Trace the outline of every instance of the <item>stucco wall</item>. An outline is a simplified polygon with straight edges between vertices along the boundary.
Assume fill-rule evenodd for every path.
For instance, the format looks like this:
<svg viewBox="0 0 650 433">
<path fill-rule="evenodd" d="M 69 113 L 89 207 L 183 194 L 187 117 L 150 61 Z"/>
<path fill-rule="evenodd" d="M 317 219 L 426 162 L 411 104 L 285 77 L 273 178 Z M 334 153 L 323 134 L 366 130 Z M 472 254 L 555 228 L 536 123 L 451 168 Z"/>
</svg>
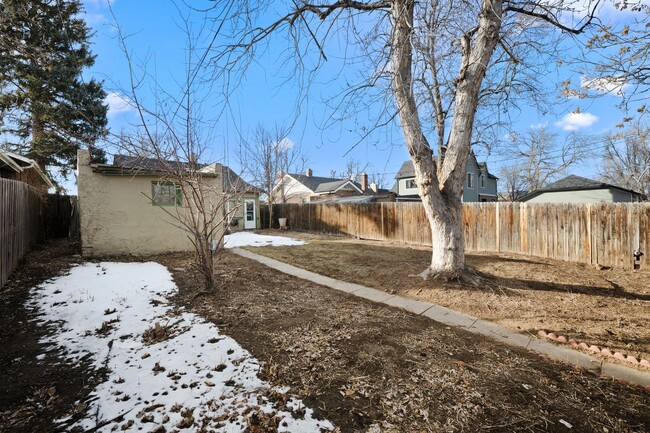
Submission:
<svg viewBox="0 0 650 433">
<path fill-rule="evenodd" d="M 184 231 L 177 227 L 177 223 L 158 206 L 153 204 L 143 193 L 151 196 L 151 183 L 159 178 L 152 176 L 107 175 L 93 172 L 88 153 L 80 151 L 78 155 L 78 189 L 82 251 L 85 256 L 96 256 L 126 254 L 152 254 L 176 251 L 194 250 L 192 244 Z M 164 209 L 174 214 L 185 215 L 186 209 L 182 207 L 169 206 Z M 215 184 L 215 190 L 221 191 L 221 177 L 208 179 Z M 183 205 L 187 206 L 187 200 L 183 196 Z M 217 204 L 220 198 L 216 197 L 212 200 Z"/>
<path fill-rule="evenodd" d="M 482 195 L 486 195 L 493 196 L 496 201 L 497 193 L 497 180 L 486 176 L 484 180 L 484 187 L 480 187 L 480 175 L 478 178 L 478 194 Z"/>
<path fill-rule="evenodd" d="M 466 173 L 463 185 L 463 191 L 462 202 L 475 202 L 479 201 L 479 169 L 476 163 L 474 158 L 470 157 L 466 165 Z M 468 187 L 467 173 L 472 173 L 472 188 Z"/>
<path fill-rule="evenodd" d="M 413 180 L 415 178 L 412 178 L 408 179 L 399 179 L 398 182 L 398 187 L 399 195 L 418 195 L 419 193 L 417 186 L 413 188 L 407 188 L 407 183 L 409 180 Z"/>
</svg>

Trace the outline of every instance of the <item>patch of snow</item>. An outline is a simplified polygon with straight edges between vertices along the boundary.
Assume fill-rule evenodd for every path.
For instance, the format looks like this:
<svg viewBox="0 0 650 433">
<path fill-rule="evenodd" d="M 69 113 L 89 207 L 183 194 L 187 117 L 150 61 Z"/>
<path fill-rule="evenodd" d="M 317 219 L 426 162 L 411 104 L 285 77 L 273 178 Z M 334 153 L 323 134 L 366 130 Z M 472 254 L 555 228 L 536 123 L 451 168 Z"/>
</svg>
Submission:
<svg viewBox="0 0 650 433">
<path fill-rule="evenodd" d="M 128 431 L 151 431 L 162 425 L 169 431 L 195 431 L 205 423 L 216 430 L 226 432 L 243 432 L 247 427 L 246 415 L 255 412 L 277 416 L 278 431 L 322 432 L 334 429 L 331 422 L 316 420 L 311 409 L 305 408 L 301 401 L 290 397 L 284 407 L 274 409 L 273 394 L 286 394 L 289 389 L 274 387 L 258 379 L 259 363 L 232 338 L 220 334 L 217 327 L 194 314 L 173 309 L 165 298 L 177 290 L 167 269 L 156 263 L 106 263 L 86 264 L 72 268 L 69 274 L 47 282 L 33 289 L 30 304 L 42 311 L 38 318 L 49 325 L 53 331 L 44 342 L 58 344 L 66 350 L 66 356 L 75 361 L 88 356 L 95 368 L 106 367 L 109 372 L 107 381 L 100 384 L 93 391 L 86 416 L 72 425 L 87 431 L 107 422 L 95 431 L 108 432 L 128 426 Z M 155 343 L 142 336 L 150 334 L 156 323 L 170 335 Z"/>
<path fill-rule="evenodd" d="M 256 247 L 265 246 L 290 246 L 305 245 L 304 241 L 282 236 L 261 235 L 250 232 L 241 231 L 228 235 L 224 236 L 224 248 L 234 248 L 244 246 L 252 246 Z"/>
</svg>

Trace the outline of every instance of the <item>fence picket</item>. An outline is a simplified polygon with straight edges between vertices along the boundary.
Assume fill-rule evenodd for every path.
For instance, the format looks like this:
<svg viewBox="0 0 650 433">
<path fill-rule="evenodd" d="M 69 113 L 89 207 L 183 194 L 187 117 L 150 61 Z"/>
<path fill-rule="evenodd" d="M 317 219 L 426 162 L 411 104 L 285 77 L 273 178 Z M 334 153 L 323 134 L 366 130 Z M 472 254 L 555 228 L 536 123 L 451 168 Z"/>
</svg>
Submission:
<svg viewBox="0 0 650 433">
<path fill-rule="evenodd" d="M 72 219 L 78 217 L 78 212 L 73 211 L 76 207 L 76 199 L 66 196 L 42 194 L 24 182 L 8 179 L 0 178 L 0 287 L 4 286 L 10 275 L 17 266 L 21 258 L 37 243 L 42 241 L 46 238 L 67 237 L 71 226 L 78 227 L 78 223 Z"/>
<path fill-rule="evenodd" d="M 632 252 L 639 247 L 645 253 L 641 261 L 642 269 L 650 264 L 650 203 L 610 204 L 535 204 L 503 203 L 467 203 L 463 205 L 462 223 L 467 251 L 500 252 L 519 254 L 592 264 L 632 268 L 634 263 Z M 429 225 L 421 203 L 387 203 L 309 204 L 275 204 L 274 216 L 288 216 L 291 229 L 342 234 L 368 239 L 396 241 L 409 244 L 431 245 L 431 235 Z M 264 218 L 268 221 L 268 207 L 263 207 Z"/>
</svg>

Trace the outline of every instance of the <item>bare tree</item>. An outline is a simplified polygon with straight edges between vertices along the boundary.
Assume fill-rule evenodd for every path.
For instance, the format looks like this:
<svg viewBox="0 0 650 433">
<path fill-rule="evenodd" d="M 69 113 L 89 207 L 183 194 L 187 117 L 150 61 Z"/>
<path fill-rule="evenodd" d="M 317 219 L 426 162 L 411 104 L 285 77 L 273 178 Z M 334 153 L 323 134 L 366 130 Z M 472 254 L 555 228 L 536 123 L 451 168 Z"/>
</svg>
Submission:
<svg viewBox="0 0 650 433">
<path fill-rule="evenodd" d="M 288 139 L 289 129 L 276 123 L 272 129 L 268 129 L 259 123 L 251 140 L 242 140 L 239 151 L 240 164 L 252 178 L 253 182 L 267 197 L 267 202 L 269 206 L 269 229 L 273 224 L 273 205 L 278 201 L 282 203 L 286 202 L 287 191 L 281 177 L 300 164 L 303 160 L 300 150 Z M 278 191 L 274 192 L 277 186 Z"/>
<path fill-rule="evenodd" d="M 118 151 L 134 157 L 129 161 L 130 168 L 153 173 L 161 178 L 159 184 L 153 188 L 151 194 L 142 193 L 169 216 L 174 227 L 185 232 L 194 249 L 195 254 L 194 269 L 202 275 L 206 291 L 215 288 L 215 258 L 222 248 L 227 222 L 237 209 L 226 207 L 227 203 L 241 193 L 237 185 L 224 181 L 224 170 L 220 164 L 204 162 L 210 145 L 213 141 L 210 124 L 203 116 L 202 105 L 210 96 L 198 90 L 199 83 L 197 78 L 202 63 L 196 59 L 197 53 L 196 46 L 199 35 L 193 34 L 189 16 L 179 16 L 179 22 L 183 25 L 187 40 L 187 52 L 185 76 L 175 95 L 170 88 L 162 88 L 154 78 L 150 83 L 145 70 L 136 71 L 135 64 L 121 28 L 114 16 L 118 39 L 129 68 L 130 78 L 130 88 L 123 91 L 139 115 L 139 124 L 135 125 L 132 131 L 122 133 L 115 145 Z M 156 102 L 151 109 L 140 100 L 141 87 L 146 84 L 155 88 Z M 160 196 L 177 194 L 176 206 L 162 206 Z"/>
<path fill-rule="evenodd" d="M 582 158 L 585 138 L 573 133 L 561 140 L 548 130 L 548 126 L 529 128 L 525 134 L 513 136 L 512 142 L 502 150 L 510 159 L 512 163 L 511 168 L 519 171 L 520 181 L 516 182 L 525 185 L 530 192 L 540 189 L 552 180 L 566 173 L 566 170 Z"/>
<path fill-rule="evenodd" d="M 523 175 L 524 171 L 523 167 L 519 166 L 503 166 L 499 172 L 499 183 L 502 199 L 506 201 L 515 201 L 524 196 L 529 190 L 528 185 Z"/>
<path fill-rule="evenodd" d="M 369 164 L 367 163 L 364 165 L 359 161 L 351 157 L 346 164 L 345 170 L 339 171 L 333 170 L 329 171 L 332 178 L 336 178 L 347 179 L 359 182 L 363 174 L 368 170 Z"/>
<path fill-rule="evenodd" d="M 387 181 L 386 174 L 384 173 L 367 172 L 372 170 L 370 163 L 363 164 L 354 158 L 350 158 L 346 164 L 346 168 L 342 171 L 330 170 L 330 176 L 333 178 L 349 179 L 360 183 L 363 174 L 368 174 L 370 184 L 374 184 L 379 188 L 385 188 Z"/>
<path fill-rule="evenodd" d="M 376 126 L 399 118 L 407 150 L 414 164 L 416 180 L 432 234 L 432 258 L 429 266 L 421 275 L 448 278 L 463 277 L 465 268 L 464 243 L 461 219 L 461 201 L 466 162 L 475 138 L 475 126 L 488 116 L 477 116 L 477 110 L 491 101 L 505 107 L 518 92 L 516 77 L 526 77 L 522 82 L 535 82 L 535 73 L 526 74 L 533 58 L 537 66 L 550 64 L 548 46 L 558 46 L 543 34 L 555 36 L 559 33 L 574 35 L 584 32 L 592 24 L 595 4 L 588 3 L 585 17 L 574 26 L 565 24 L 564 17 L 578 2 L 556 0 L 549 2 L 489 0 L 471 0 L 460 4 L 435 0 L 376 0 L 372 1 L 337 1 L 318 3 L 296 0 L 290 10 L 265 23 L 263 19 L 278 10 L 265 2 L 251 3 L 227 2 L 215 6 L 218 20 L 229 23 L 233 31 L 231 42 L 215 51 L 213 59 L 217 71 L 229 77 L 238 72 L 252 60 L 258 48 L 278 32 L 285 30 L 298 57 L 298 73 L 307 70 L 307 79 L 327 59 L 326 44 L 330 39 L 356 46 L 364 59 L 368 59 L 368 74 L 360 85 L 344 85 L 343 96 L 365 91 L 369 99 L 390 96 L 394 109 L 383 111 L 388 120 L 377 121 Z M 444 143 L 446 151 L 444 159 L 430 146 L 427 136 L 432 130 L 438 133 L 437 144 Z M 426 82 L 434 97 L 423 99 L 422 80 Z M 313 46 L 318 57 L 308 61 L 304 53 Z M 438 100 L 447 102 L 431 107 L 429 102 Z M 388 85 L 391 92 L 385 92 L 383 85 Z"/>
<path fill-rule="evenodd" d="M 581 83 L 582 90 L 575 93 L 582 97 L 588 96 L 588 90 L 607 93 L 616 93 L 623 97 L 622 102 L 624 107 L 633 99 L 643 103 L 650 83 L 650 6 L 642 0 L 628 0 L 619 2 L 605 3 L 614 9 L 618 15 L 626 17 L 621 22 L 601 27 L 586 43 L 581 59 L 585 76 Z M 646 108 L 644 104 L 638 112 L 644 113 Z"/>
<path fill-rule="evenodd" d="M 371 184 L 375 184 L 379 189 L 388 187 L 387 186 L 387 178 L 385 173 L 371 173 L 370 175 L 370 179 L 369 179 Z"/>
<path fill-rule="evenodd" d="M 646 195 L 650 195 L 650 130 L 648 126 L 637 123 L 615 135 L 606 137 L 606 145 L 604 152 L 601 173 L 604 180 L 618 186 L 640 192 Z"/>
</svg>

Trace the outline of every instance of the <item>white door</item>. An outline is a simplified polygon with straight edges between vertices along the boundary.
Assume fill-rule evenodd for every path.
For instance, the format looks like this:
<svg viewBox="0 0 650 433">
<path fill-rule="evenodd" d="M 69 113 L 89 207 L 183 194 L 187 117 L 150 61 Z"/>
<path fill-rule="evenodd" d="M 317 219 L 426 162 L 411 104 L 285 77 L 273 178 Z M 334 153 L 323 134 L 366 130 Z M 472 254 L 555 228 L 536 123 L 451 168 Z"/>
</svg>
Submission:
<svg viewBox="0 0 650 433">
<path fill-rule="evenodd" d="M 251 200 L 245 199 L 244 202 L 244 229 L 256 229 L 256 217 L 255 200 Z"/>
</svg>

